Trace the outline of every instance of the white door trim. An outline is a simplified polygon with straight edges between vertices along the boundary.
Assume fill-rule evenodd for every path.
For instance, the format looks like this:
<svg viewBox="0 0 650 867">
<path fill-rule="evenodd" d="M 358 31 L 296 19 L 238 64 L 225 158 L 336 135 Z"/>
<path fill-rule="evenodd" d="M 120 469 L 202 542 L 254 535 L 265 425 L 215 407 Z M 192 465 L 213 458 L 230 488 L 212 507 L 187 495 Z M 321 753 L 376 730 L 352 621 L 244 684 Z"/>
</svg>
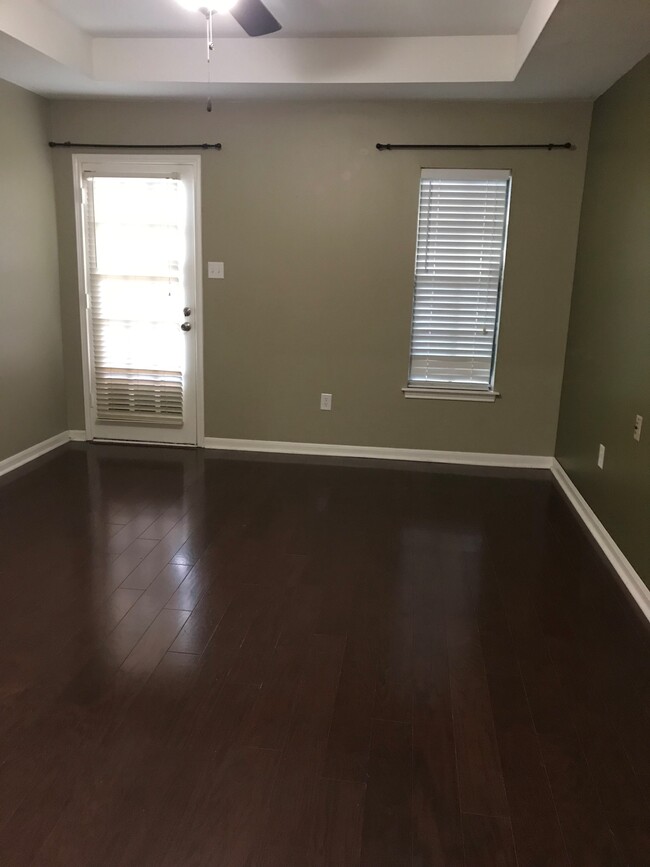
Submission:
<svg viewBox="0 0 650 867">
<path fill-rule="evenodd" d="M 197 446 L 202 447 L 205 441 L 204 418 L 203 322 L 203 288 L 201 198 L 201 155 L 173 154 L 97 154 L 79 153 L 72 155 L 78 278 L 78 293 L 81 334 L 85 432 L 87 439 L 91 439 L 93 427 L 90 398 L 91 390 L 91 363 L 88 337 L 86 291 L 87 280 L 84 247 L 84 232 L 82 208 L 82 185 L 84 165 L 88 163 L 104 162 L 113 164 L 171 165 L 190 167 L 194 175 L 194 243 L 195 306 L 193 320 L 195 335 L 196 430 Z"/>
</svg>

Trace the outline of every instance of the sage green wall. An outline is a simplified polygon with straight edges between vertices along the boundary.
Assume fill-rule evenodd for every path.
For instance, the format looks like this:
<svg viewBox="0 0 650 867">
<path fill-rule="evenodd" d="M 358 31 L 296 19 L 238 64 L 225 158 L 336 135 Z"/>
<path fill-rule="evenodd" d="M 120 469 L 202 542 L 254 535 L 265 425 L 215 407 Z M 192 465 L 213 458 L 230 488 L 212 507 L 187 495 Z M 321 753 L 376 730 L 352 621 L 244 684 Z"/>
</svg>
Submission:
<svg viewBox="0 0 650 867">
<path fill-rule="evenodd" d="M 591 105 L 586 103 L 453 103 L 263 102 L 217 103 L 211 115 L 200 102 L 105 101 L 56 101 L 51 106 L 52 136 L 60 140 L 146 143 L 222 141 L 223 152 L 203 154 L 203 259 L 225 261 L 225 281 L 204 280 L 206 436 L 538 455 L 554 453 Z M 496 384 L 503 397 L 494 404 L 403 399 L 407 371 L 419 175 L 421 166 L 512 168 L 512 204 Z M 71 159 L 70 151 L 54 153 L 60 245 L 69 424 L 72 429 L 84 427 Z M 500 152 L 378 153 L 375 142 L 544 142 L 575 141 L 576 151 Z M 319 411 L 320 392 L 333 392 L 333 411 Z"/>
<path fill-rule="evenodd" d="M 584 196 L 557 446 L 558 459 L 643 579 L 650 584 L 650 55 L 595 102 Z M 633 440 L 633 426 L 636 413 L 645 419 L 640 443 Z M 599 442 L 606 446 L 604 470 L 596 468 Z"/>
<path fill-rule="evenodd" d="M 60 315 L 57 245 L 52 168 L 48 140 L 48 115 L 45 101 L 0 79 L 0 407 L 0 461 L 67 429 L 64 392 Z"/>
</svg>

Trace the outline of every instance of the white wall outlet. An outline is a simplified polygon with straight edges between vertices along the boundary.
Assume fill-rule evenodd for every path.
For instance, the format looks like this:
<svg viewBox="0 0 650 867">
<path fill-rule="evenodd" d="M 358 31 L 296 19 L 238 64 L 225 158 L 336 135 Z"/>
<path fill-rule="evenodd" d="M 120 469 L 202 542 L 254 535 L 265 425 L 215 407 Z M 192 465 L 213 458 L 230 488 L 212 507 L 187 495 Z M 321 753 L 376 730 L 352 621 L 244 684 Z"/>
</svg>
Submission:
<svg viewBox="0 0 650 867">
<path fill-rule="evenodd" d="M 224 262 L 208 262 L 208 279 L 224 279 Z"/>
<path fill-rule="evenodd" d="M 600 469 L 604 469 L 605 451 L 605 446 L 600 443 L 599 448 L 597 464 Z"/>
<path fill-rule="evenodd" d="M 635 441 L 640 442 L 643 419 L 643 417 L 637 414 L 635 420 L 634 431 L 633 436 Z"/>
<path fill-rule="evenodd" d="M 328 411 L 332 409 L 332 394 L 322 393 L 320 400 L 320 409 L 323 410 L 328 410 Z"/>
</svg>

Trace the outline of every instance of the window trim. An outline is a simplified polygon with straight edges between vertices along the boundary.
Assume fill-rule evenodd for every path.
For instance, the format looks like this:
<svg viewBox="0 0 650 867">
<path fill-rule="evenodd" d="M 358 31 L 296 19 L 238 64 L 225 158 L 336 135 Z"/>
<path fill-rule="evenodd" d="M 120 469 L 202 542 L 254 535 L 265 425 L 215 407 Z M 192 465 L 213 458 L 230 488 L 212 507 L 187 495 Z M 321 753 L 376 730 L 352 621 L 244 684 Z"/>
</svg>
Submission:
<svg viewBox="0 0 650 867">
<path fill-rule="evenodd" d="M 402 388 L 403 393 L 405 398 L 426 399 L 435 399 L 482 402 L 492 402 L 501 397 L 500 392 L 494 390 L 474 389 L 440 388 L 429 386 L 417 387 L 419 386 L 407 386 Z"/>
<path fill-rule="evenodd" d="M 511 169 L 428 168 L 422 167 L 418 187 L 418 209 L 416 225 L 415 262 L 413 273 L 413 294 L 410 324 L 407 384 L 402 389 L 405 398 L 428 399 L 441 399 L 483 402 L 493 402 L 502 395 L 495 389 L 496 367 L 499 341 L 507 247 L 508 243 L 513 174 Z M 440 383 L 428 385 L 421 383 L 412 383 L 410 379 L 412 356 L 413 325 L 415 312 L 416 294 L 415 290 L 417 261 L 418 231 L 420 216 L 419 202 L 422 180 L 431 179 L 457 179 L 460 175 L 469 180 L 492 180 L 503 179 L 507 180 L 505 216 L 503 227 L 503 243 L 501 252 L 500 271 L 495 314 L 495 320 L 489 381 L 486 386 L 464 386 L 456 384 L 445 385 Z"/>
</svg>

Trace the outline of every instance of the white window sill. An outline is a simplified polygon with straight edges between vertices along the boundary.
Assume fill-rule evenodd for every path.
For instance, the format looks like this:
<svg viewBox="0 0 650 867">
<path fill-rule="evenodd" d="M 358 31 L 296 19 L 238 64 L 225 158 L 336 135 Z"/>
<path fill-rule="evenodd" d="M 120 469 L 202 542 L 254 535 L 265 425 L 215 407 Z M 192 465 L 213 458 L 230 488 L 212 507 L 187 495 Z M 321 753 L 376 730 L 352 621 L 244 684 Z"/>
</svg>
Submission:
<svg viewBox="0 0 650 867">
<path fill-rule="evenodd" d="M 421 387 L 410 386 L 402 389 L 405 398 L 454 400 L 482 402 L 493 402 L 500 396 L 499 392 L 493 391 L 481 391 L 473 389 L 461 389 Z"/>
</svg>

